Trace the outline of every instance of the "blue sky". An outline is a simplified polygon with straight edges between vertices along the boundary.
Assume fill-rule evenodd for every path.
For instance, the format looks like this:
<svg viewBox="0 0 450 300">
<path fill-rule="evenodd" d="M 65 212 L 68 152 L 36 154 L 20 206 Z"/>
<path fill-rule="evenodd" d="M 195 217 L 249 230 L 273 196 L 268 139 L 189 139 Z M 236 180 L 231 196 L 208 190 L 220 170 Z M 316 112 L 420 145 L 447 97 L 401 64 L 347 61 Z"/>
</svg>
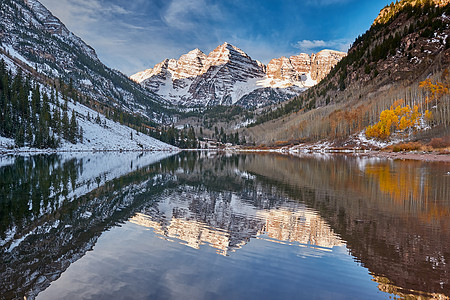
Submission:
<svg viewBox="0 0 450 300">
<path fill-rule="evenodd" d="M 305 52 L 309 54 L 324 49 L 346 50 L 356 37 L 368 29 L 379 12 L 389 1 L 381 0 L 222 0 L 60 0 L 42 0 L 40 1 L 70 29 L 96 50 L 99 57 L 108 66 L 118 69 L 128 75 L 152 67 L 166 58 L 176 58 L 193 49 L 198 48 L 207 54 L 223 42 L 228 42 L 240 48 L 253 58 L 266 63 L 271 59 Z"/>
</svg>

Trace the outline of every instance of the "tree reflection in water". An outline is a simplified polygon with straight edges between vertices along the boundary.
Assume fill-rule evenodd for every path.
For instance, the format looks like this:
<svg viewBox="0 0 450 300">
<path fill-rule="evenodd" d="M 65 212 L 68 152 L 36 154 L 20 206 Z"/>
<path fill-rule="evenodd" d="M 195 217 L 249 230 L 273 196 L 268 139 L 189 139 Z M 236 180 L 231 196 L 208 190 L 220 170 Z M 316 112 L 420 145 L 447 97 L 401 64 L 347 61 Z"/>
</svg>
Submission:
<svg viewBox="0 0 450 300">
<path fill-rule="evenodd" d="M 450 180 L 448 164 L 407 161 L 396 161 L 338 156 L 297 157 L 276 155 L 238 155 L 189 152 L 172 156 L 140 153 L 100 155 L 87 154 L 80 157 L 42 156 L 13 158 L 13 162 L 0 167 L 0 274 L 2 279 L 0 290 L 4 298 L 33 298 L 66 270 L 68 266 L 93 248 L 99 236 L 110 228 L 127 221 L 151 228 L 160 236 L 196 249 L 208 244 L 220 255 L 234 255 L 254 239 L 328 251 L 337 246 L 345 245 L 354 258 L 369 270 L 380 290 L 402 297 L 447 298 L 450 293 L 449 277 L 450 241 Z"/>
</svg>

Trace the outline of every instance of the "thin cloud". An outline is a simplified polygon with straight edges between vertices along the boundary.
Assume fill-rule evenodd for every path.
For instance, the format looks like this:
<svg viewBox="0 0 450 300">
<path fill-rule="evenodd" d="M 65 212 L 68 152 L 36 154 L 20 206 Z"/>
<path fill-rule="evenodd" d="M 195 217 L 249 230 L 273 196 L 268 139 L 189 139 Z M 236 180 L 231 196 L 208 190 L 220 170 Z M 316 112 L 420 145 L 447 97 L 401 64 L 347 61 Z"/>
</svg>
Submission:
<svg viewBox="0 0 450 300">
<path fill-rule="evenodd" d="M 164 52 L 162 47 L 155 47 L 154 43 L 170 46 L 160 36 L 153 35 L 151 40 L 142 39 L 143 34 L 147 35 L 150 32 L 160 32 L 161 26 L 155 27 L 158 20 L 146 21 L 146 24 L 137 23 L 133 23 L 135 15 L 133 12 L 113 3 L 109 3 L 97 0 L 41 0 L 44 5 L 51 10 L 51 12 L 65 23 L 69 29 L 79 36 L 87 43 L 94 47 L 102 61 L 109 66 L 120 70 L 128 74 L 133 74 L 135 71 L 144 69 L 147 65 L 146 59 L 142 57 L 142 53 L 149 53 Z"/>
<path fill-rule="evenodd" d="M 279 2 L 267 0 L 245 1 L 232 0 L 226 1 L 196 0 L 39 0 L 73 32 L 93 47 L 102 61 L 109 66 L 120 70 L 129 75 L 153 66 L 166 58 L 177 58 L 195 48 L 202 49 L 206 54 L 223 42 L 228 42 L 240 48 L 253 58 L 265 63 L 274 58 L 298 54 L 299 50 L 309 53 L 327 49 L 346 51 L 356 35 L 363 31 L 355 31 L 359 23 L 353 24 L 359 18 L 348 18 L 347 15 L 362 15 L 360 6 L 365 7 L 368 2 L 351 0 L 312 0 Z M 334 39 L 345 35 L 345 39 Z M 377 6 L 375 14 L 380 10 Z M 346 23 L 347 18 L 351 24 Z"/>
<path fill-rule="evenodd" d="M 328 48 L 345 52 L 347 52 L 350 46 L 350 44 L 349 40 L 344 39 L 340 39 L 338 40 L 325 41 L 323 40 L 306 40 L 298 41 L 293 47 L 298 49 L 303 52 L 309 53 L 313 51 L 324 50 L 322 49 Z"/>
<path fill-rule="evenodd" d="M 207 3 L 207 1 L 203 0 L 172 0 L 169 5 L 163 17 L 163 19 L 168 27 L 173 27 L 179 29 L 191 29 L 201 22 L 203 24 L 205 20 L 215 20 L 222 19 L 222 15 L 220 10 L 218 6 Z"/>
</svg>

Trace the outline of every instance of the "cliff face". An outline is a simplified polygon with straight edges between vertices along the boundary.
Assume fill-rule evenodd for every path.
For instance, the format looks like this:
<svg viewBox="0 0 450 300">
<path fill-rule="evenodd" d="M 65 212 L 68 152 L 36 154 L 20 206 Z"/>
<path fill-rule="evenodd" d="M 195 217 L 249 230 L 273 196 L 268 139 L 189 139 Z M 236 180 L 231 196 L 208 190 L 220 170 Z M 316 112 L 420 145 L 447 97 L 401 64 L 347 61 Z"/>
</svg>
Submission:
<svg viewBox="0 0 450 300">
<path fill-rule="evenodd" d="M 266 73 L 269 78 L 280 80 L 286 80 L 291 82 L 294 84 L 299 81 L 306 81 L 305 77 L 309 73 L 313 81 L 320 82 L 341 59 L 346 56 L 346 53 L 337 51 L 327 50 L 323 50 L 318 53 L 310 56 L 308 54 L 302 53 L 296 56 L 292 56 L 288 58 L 284 57 L 271 60 L 267 66 L 267 71 Z"/>
<path fill-rule="evenodd" d="M 340 60 L 346 56 L 346 53 L 335 51 L 327 50 L 323 50 L 315 55 L 313 54 L 311 58 L 311 75 L 312 79 L 318 82 L 325 78 L 331 70 Z"/>
<path fill-rule="evenodd" d="M 253 59 L 240 49 L 228 43 L 224 43 L 216 48 L 208 56 L 198 49 L 181 56 L 179 60 L 167 59 L 152 68 L 131 76 L 131 79 L 141 84 L 148 89 L 158 94 L 170 102 L 188 106 L 229 105 L 235 104 L 250 107 L 259 107 L 286 100 L 312 86 L 325 77 L 334 65 L 347 54 L 341 52 L 326 50 L 322 51 L 315 55 L 300 54 L 289 58 L 284 57 L 271 60 L 267 66 L 258 61 Z"/>
</svg>

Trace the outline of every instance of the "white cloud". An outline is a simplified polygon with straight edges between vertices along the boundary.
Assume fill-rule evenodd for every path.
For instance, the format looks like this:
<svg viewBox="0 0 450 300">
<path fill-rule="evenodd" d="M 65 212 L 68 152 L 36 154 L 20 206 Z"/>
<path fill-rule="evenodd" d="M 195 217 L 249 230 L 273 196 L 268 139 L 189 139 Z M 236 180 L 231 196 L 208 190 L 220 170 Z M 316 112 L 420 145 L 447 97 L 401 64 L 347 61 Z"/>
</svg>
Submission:
<svg viewBox="0 0 450 300">
<path fill-rule="evenodd" d="M 204 0 L 172 0 L 166 10 L 163 19 L 167 25 L 179 29 L 191 29 L 195 26 L 198 21 L 207 19 L 210 20 L 223 18 L 221 11 L 217 5 L 213 5 Z"/>
<path fill-rule="evenodd" d="M 322 49 L 328 48 L 333 50 L 337 50 L 347 52 L 351 44 L 349 40 L 345 39 L 340 39 L 336 40 L 332 40 L 328 41 L 320 40 L 305 40 L 299 41 L 294 45 L 293 46 L 303 52 L 309 53 L 313 51 L 324 50 Z"/>
<path fill-rule="evenodd" d="M 298 48 L 303 51 L 309 51 L 320 47 L 324 47 L 328 44 L 324 42 L 326 41 L 320 40 L 301 40 L 303 41 L 298 41 L 295 47 Z"/>
</svg>

